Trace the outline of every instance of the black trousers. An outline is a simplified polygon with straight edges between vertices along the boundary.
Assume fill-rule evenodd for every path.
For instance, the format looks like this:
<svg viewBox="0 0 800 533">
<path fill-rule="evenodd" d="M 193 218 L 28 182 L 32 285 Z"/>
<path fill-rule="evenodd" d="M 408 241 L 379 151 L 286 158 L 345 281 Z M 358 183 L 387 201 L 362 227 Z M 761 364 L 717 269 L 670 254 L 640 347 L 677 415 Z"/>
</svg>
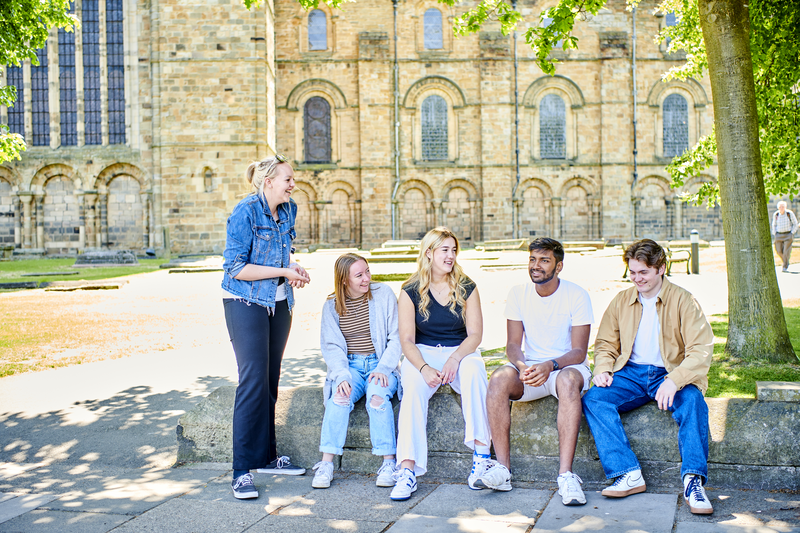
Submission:
<svg viewBox="0 0 800 533">
<path fill-rule="evenodd" d="M 266 308 L 234 299 L 223 299 L 226 323 L 237 361 L 239 382 L 236 392 L 233 417 L 233 470 L 248 470 L 263 467 L 277 458 L 275 427 L 275 411 L 282 358 L 291 326 L 291 317 L 286 300 L 277 302 L 274 315 L 270 316 Z"/>
</svg>

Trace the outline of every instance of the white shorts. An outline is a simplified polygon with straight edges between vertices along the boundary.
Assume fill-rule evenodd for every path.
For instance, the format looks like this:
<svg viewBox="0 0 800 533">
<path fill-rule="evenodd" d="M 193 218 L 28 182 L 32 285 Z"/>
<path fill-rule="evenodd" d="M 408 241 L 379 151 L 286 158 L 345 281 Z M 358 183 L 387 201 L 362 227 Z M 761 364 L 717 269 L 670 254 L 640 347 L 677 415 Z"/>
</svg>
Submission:
<svg viewBox="0 0 800 533">
<path fill-rule="evenodd" d="M 587 365 L 582 364 L 578 365 L 573 365 L 551 372 L 546 382 L 538 387 L 534 387 L 523 383 L 524 389 L 522 396 L 516 400 L 512 399 L 514 401 L 526 402 L 540 399 L 549 395 L 558 399 L 558 395 L 556 389 L 556 380 L 559 373 L 566 369 L 575 369 L 584 377 L 584 383 L 581 392 L 582 394 L 588 390 L 592 375 L 591 371 Z M 519 372 L 519 369 L 514 365 L 506 362 L 506 366 L 510 366 Z"/>
</svg>

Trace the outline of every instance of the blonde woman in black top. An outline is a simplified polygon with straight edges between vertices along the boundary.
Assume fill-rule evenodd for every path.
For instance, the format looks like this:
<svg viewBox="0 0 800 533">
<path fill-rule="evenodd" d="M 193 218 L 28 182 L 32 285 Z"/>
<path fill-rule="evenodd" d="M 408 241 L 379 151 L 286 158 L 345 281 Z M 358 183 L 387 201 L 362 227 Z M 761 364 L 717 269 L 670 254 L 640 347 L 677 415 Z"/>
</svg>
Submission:
<svg viewBox="0 0 800 533">
<path fill-rule="evenodd" d="M 405 357 L 401 366 L 401 380 L 404 393 L 398 421 L 397 460 L 399 464 L 399 478 L 391 495 L 392 500 L 407 500 L 417 488 L 416 477 L 427 472 L 427 436 L 426 432 L 428 401 L 441 384 L 448 384 L 461 396 L 465 427 L 465 445 L 474 450 L 472 471 L 469 477 L 470 488 L 479 489 L 473 485 L 489 461 L 490 437 L 485 402 L 488 381 L 483 361 L 477 349 L 482 339 L 482 316 L 479 294 L 474 282 L 464 274 L 456 260 L 459 246 L 457 237 L 446 227 L 438 227 L 427 233 L 421 243 L 416 272 L 404 285 L 399 297 L 399 323 L 400 341 Z"/>
</svg>

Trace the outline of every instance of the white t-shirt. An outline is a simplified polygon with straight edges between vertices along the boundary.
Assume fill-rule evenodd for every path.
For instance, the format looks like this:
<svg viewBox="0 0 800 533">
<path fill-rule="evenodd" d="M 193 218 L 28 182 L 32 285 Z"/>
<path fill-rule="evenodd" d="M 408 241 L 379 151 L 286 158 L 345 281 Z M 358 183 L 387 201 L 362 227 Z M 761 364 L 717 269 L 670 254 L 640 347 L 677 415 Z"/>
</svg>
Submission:
<svg viewBox="0 0 800 533">
<path fill-rule="evenodd" d="M 660 332 L 660 324 L 656 309 L 657 296 L 649 299 L 645 298 L 640 294 L 639 299 L 643 307 L 642 314 L 630 357 L 630 361 L 636 364 L 649 365 L 664 367 L 659 344 Z"/>
<path fill-rule="evenodd" d="M 542 297 L 537 293 L 535 284 L 529 283 L 513 287 L 510 291 L 507 300 L 504 315 L 507 320 L 522 321 L 524 330 L 522 349 L 528 364 L 540 363 L 560 357 L 572 349 L 571 332 L 573 326 L 590 325 L 594 322 L 591 302 L 588 292 L 578 285 L 567 280 L 561 279 L 557 291 L 548 297 Z"/>
</svg>

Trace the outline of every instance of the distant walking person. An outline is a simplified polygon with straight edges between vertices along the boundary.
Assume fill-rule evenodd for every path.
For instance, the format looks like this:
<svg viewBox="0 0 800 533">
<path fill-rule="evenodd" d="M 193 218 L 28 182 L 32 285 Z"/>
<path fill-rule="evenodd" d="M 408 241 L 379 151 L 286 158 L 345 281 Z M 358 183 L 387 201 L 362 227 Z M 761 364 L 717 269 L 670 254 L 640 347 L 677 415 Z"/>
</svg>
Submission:
<svg viewBox="0 0 800 533">
<path fill-rule="evenodd" d="M 305 270 L 298 264 L 290 261 L 297 206 L 290 198 L 295 183 L 293 169 L 284 156 L 277 155 L 248 165 L 246 177 L 256 191 L 239 202 L 228 219 L 222 283 L 225 319 L 237 361 L 239 382 L 236 392 L 233 417 L 233 495 L 239 499 L 258 498 L 258 492 L 253 483 L 252 468 L 262 473 L 302 474 L 306 471 L 292 464 L 287 456 L 278 457 L 275 430 L 275 410 L 282 357 L 291 325 L 291 309 L 294 303 L 292 288 L 301 288 L 311 280 Z"/>
<path fill-rule="evenodd" d="M 798 227 L 798 222 L 796 216 L 792 211 L 787 209 L 787 203 L 784 201 L 779 201 L 777 205 L 778 209 L 774 214 L 772 218 L 771 231 L 774 238 L 774 242 L 775 250 L 781 258 L 783 263 L 782 271 L 787 272 L 790 263 L 793 239 Z"/>
<path fill-rule="evenodd" d="M 394 487 L 396 445 L 394 415 L 391 399 L 398 387 L 401 350 L 398 333 L 398 305 L 394 292 L 385 284 L 371 282 L 371 275 L 367 261 L 357 254 L 349 253 L 338 257 L 334 267 L 334 291 L 323 306 L 321 324 L 321 350 L 328 369 L 324 387 L 325 413 L 322 426 L 320 448 L 322 460 L 313 467 L 316 472 L 311 486 L 320 489 L 329 487 L 333 476 L 333 460 L 335 455 L 342 455 L 348 429 L 349 417 L 355 402 L 366 395 L 366 409 L 369 417 L 372 454 L 384 457 L 377 474 L 376 484 L 380 487 Z"/>
</svg>

